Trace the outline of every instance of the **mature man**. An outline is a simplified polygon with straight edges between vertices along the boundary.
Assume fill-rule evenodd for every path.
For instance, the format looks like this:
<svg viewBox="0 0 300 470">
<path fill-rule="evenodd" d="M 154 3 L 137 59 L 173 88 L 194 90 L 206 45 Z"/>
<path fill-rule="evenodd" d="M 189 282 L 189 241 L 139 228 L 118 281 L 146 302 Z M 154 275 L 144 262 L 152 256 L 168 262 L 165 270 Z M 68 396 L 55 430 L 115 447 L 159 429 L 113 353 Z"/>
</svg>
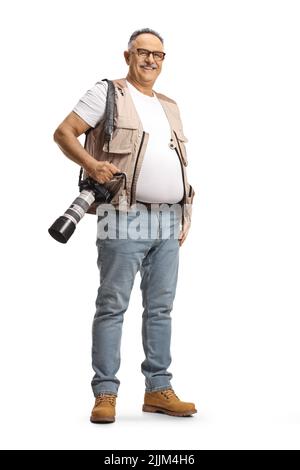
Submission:
<svg viewBox="0 0 300 470">
<path fill-rule="evenodd" d="M 175 394 L 171 386 L 172 375 L 168 370 L 170 363 L 171 313 L 177 282 L 179 248 L 185 240 L 190 226 L 191 208 L 194 191 L 188 182 L 185 169 L 187 162 L 184 136 L 178 108 L 174 101 L 159 93 L 153 92 L 153 86 L 161 71 L 165 55 L 162 37 L 156 31 L 147 28 L 133 32 L 124 56 L 129 69 L 126 79 L 113 80 L 114 90 L 114 130 L 111 140 L 107 141 L 104 135 L 108 89 L 108 82 L 104 80 L 99 82 L 85 94 L 55 132 L 54 139 L 65 155 L 82 167 L 87 174 L 113 192 L 113 200 L 104 215 L 101 204 L 96 207 L 98 218 L 98 232 L 97 241 L 100 278 L 93 329 L 92 363 L 95 374 L 92 381 L 92 387 L 96 399 L 90 420 L 96 423 L 111 422 L 115 420 L 116 397 L 120 383 L 116 376 L 120 363 L 120 350 L 123 316 L 127 308 L 136 273 L 140 270 L 144 312 L 142 334 L 145 359 L 141 366 L 146 385 L 143 412 L 160 412 L 175 416 L 188 416 L 196 413 L 195 404 L 181 401 Z M 116 184 L 118 171 L 127 174 L 126 182 Z M 77 137 L 86 132 L 86 140 L 84 149 Z M 136 226 L 137 216 L 140 229 L 133 234 L 129 232 Z M 169 212 L 174 203 L 183 211 Z M 108 222 L 110 237 L 105 230 L 103 222 Z M 127 219 L 127 224 L 120 223 L 125 214 Z"/>
</svg>

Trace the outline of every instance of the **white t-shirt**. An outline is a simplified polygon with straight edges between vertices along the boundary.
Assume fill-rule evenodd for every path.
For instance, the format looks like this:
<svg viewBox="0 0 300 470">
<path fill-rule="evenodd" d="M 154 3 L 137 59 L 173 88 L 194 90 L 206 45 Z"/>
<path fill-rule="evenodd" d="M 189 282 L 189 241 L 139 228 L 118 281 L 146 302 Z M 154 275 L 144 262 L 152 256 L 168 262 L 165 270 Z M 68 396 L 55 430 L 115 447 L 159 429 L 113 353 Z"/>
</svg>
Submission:
<svg viewBox="0 0 300 470">
<path fill-rule="evenodd" d="M 137 183 L 136 192 L 136 200 L 151 203 L 177 203 L 183 198 L 183 182 L 181 166 L 178 155 L 175 150 L 169 147 L 171 132 L 170 126 L 164 110 L 155 94 L 151 97 L 142 93 L 128 82 L 127 82 L 129 90 L 138 114 L 142 122 L 144 131 L 149 133 L 149 139 Z"/>
<path fill-rule="evenodd" d="M 171 132 L 170 126 L 164 110 L 155 94 L 151 97 L 142 93 L 127 81 L 128 88 L 141 121 L 145 132 L 149 133 L 149 139 L 137 183 L 136 194 L 136 200 L 151 203 L 177 203 L 183 198 L 183 181 L 180 160 L 175 150 L 169 147 Z M 77 114 L 92 127 L 95 127 L 104 116 L 106 103 L 107 87 L 107 82 L 102 81 L 95 84 L 93 88 L 87 91 L 85 95 L 81 98 L 73 110 Z"/>
<path fill-rule="evenodd" d="M 82 96 L 76 105 L 72 110 L 77 114 L 90 126 L 94 128 L 104 117 L 105 113 L 108 85 L 106 81 L 99 81 L 90 89 Z"/>
</svg>

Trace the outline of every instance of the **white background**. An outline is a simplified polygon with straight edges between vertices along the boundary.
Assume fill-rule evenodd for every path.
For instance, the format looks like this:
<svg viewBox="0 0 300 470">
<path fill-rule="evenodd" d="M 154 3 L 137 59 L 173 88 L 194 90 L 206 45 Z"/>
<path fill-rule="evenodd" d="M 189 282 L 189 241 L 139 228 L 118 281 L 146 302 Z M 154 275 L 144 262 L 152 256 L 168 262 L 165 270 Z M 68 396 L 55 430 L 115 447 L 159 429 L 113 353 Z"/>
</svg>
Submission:
<svg viewBox="0 0 300 470">
<path fill-rule="evenodd" d="M 299 212 L 299 119 L 300 100 L 299 83 L 300 5 L 298 1 L 255 0 L 159 1 L 146 2 L 134 1 L 12 1 L 1 4 L 1 164 L 1 331 L 0 343 L 1 373 L 0 428 L 2 449 L 258 449 L 300 448 L 299 305 L 300 235 Z M 58 244 L 47 233 L 48 227 L 68 206 L 77 194 L 78 167 L 62 155 L 52 138 L 53 132 L 87 89 L 100 79 L 125 77 L 128 69 L 122 56 L 130 34 L 139 27 L 156 28 L 164 37 L 167 56 L 155 89 L 173 97 L 180 106 L 186 134 L 188 138 L 189 178 L 196 191 L 193 226 L 181 253 L 180 275 L 173 315 L 173 387 L 182 399 L 197 402 L 198 415 L 185 419 L 142 413 L 144 382 L 140 367 L 143 357 L 140 335 L 142 310 L 138 276 L 124 323 L 117 422 L 108 426 L 96 426 L 88 423 L 93 401 L 90 385 L 92 374 L 90 363 L 91 327 L 98 281 L 96 262 L 96 219 L 86 215 L 67 246 Z"/>
</svg>

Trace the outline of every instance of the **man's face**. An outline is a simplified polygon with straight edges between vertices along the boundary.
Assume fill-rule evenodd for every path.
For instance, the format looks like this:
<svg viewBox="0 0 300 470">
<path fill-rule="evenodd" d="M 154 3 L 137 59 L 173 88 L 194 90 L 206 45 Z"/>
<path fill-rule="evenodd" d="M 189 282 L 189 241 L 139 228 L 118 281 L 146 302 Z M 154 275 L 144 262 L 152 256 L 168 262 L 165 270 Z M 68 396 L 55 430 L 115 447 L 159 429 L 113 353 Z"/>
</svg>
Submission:
<svg viewBox="0 0 300 470">
<path fill-rule="evenodd" d="M 148 34 L 141 34 L 134 40 L 133 45 L 129 51 L 125 51 L 124 55 L 126 62 L 129 66 L 128 76 L 138 83 L 145 86 L 152 86 L 159 75 L 161 71 L 163 61 L 155 59 L 151 53 L 149 56 L 139 56 L 137 50 L 138 49 L 143 49 L 153 51 L 163 52 L 163 45 L 160 40 L 156 36 L 146 33 Z"/>
</svg>

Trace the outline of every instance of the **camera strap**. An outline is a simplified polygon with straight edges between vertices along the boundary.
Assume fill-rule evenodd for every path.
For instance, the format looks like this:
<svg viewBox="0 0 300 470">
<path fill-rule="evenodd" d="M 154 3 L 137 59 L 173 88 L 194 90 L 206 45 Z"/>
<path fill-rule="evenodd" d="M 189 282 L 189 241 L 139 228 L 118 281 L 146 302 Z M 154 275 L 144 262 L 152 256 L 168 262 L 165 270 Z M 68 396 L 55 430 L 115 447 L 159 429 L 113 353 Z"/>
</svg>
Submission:
<svg viewBox="0 0 300 470">
<path fill-rule="evenodd" d="M 106 81 L 108 85 L 106 104 L 105 112 L 104 135 L 104 139 L 107 143 L 108 149 L 109 152 L 109 143 L 112 138 L 114 127 L 114 118 L 115 96 L 115 87 L 112 81 L 107 79 L 103 79 L 102 81 Z M 83 173 L 83 169 L 81 166 L 79 176 L 78 186 L 81 187 L 82 177 Z M 89 129 L 86 133 L 86 137 L 89 131 Z M 85 143 L 84 146 L 85 148 Z"/>
<path fill-rule="evenodd" d="M 109 143 L 112 138 L 112 136 L 114 128 L 114 118 L 115 96 L 115 87 L 112 81 L 111 81 L 107 79 L 103 79 L 103 81 L 106 81 L 108 85 L 107 96 L 106 105 L 105 116 L 106 114 L 104 129 L 104 136 L 106 142 L 108 142 L 109 147 Z"/>
</svg>

